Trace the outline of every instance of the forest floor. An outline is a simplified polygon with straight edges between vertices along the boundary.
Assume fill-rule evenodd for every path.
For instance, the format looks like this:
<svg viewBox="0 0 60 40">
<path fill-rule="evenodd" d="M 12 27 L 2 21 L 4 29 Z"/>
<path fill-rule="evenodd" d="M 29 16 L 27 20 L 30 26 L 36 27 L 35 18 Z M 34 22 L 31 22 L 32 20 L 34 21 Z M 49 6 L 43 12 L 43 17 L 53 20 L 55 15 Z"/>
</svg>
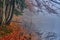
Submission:
<svg viewBox="0 0 60 40">
<path fill-rule="evenodd" d="M 23 26 L 16 22 L 11 22 L 10 25 L 7 26 L 8 29 L 12 29 L 12 32 L 9 34 L 2 37 L 0 37 L 0 40 L 38 40 L 38 37 L 36 33 L 35 32 L 29 33 L 27 32 L 29 31 L 24 28 L 23 27 Z M 18 18 L 19 19 L 18 17 L 13 17 L 16 19 Z M 17 21 L 18 20 L 16 20 L 16 21 Z"/>
</svg>

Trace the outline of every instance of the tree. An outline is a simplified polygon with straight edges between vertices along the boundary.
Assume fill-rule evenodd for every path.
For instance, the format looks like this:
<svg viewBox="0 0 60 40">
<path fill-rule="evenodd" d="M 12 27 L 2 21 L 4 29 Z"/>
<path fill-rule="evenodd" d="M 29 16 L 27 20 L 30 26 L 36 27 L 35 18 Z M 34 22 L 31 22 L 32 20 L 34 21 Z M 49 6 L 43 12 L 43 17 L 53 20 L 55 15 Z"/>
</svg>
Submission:
<svg viewBox="0 0 60 40">
<path fill-rule="evenodd" d="M 17 5 L 18 3 L 21 9 L 21 11 L 25 10 L 23 9 L 27 7 L 26 6 L 25 0 L 17 0 L 15 1 Z"/>
<path fill-rule="evenodd" d="M 4 0 L 0 1 L 1 2 L 0 7 L 0 8 L 4 9 L 0 11 L 2 11 L 2 15 L 0 12 L 1 15 L 0 16 L 2 16 L 2 18 L 1 17 L 0 19 L 2 19 L 2 23 L 1 21 L 0 23 L 3 24 L 1 25 L 8 24 L 10 23 L 13 16 L 14 6 L 14 4 L 15 0 Z"/>
<path fill-rule="evenodd" d="M 3 7 L 2 20 L 2 25 L 6 24 L 10 24 L 11 20 L 13 16 L 15 7 L 15 2 L 17 5 L 18 3 L 21 8 L 21 11 L 23 11 L 26 6 L 25 1 L 26 0 L 3 0 L 2 3 Z"/>
<path fill-rule="evenodd" d="M 5 0 L 3 0 L 3 14 L 2 21 L 2 25 L 5 24 Z"/>
<path fill-rule="evenodd" d="M 12 0 L 10 1 L 10 4 L 7 3 L 7 5 L 6 5 L 6 9 L 8 9 L 9 11 L 8 13 L 5 14 L 7 15 L 7 18 L 6 18 L 6 24 L 10 24 L 12 18 L 13 17 L 14 5 L 15 4 L 15 0 Z M 8 5 L 8 6 L 7 6 Z M 8 8 L 7 7 L 8 7 Z M 9 9 L 8 8 L 9 8 Z M 8 15 L 7 15 L 8 14 Z"/>
</svg>

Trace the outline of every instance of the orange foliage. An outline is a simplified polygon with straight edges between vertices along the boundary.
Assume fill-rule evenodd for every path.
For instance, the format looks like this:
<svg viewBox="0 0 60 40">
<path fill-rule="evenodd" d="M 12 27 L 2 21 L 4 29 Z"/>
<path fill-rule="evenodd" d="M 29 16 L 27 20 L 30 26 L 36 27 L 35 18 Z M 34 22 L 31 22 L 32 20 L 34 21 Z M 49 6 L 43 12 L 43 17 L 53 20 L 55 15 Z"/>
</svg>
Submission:
<svg viewBox="0 0 60 40">
<path fill-rule="evenodd" d="M 10 26 L 7 27 L 13 29 L 13 32 L 10 34 L 3 37 L 0 37 L 0 40 L 26 40 L 27 36 L 26 38 L 25 32 L 26 32 L 23 28 L 19 28 L 21 27 L 15 23 L 11 23 Z"/>
<path fill-rule="evenodd" d="M 0 39 L 1 40 L 33 40 L 33 36 L 31 35 L 35 35 L 33 33 L 31 34 L 28 33 L 27 30 L 26 30 L 21 26 L 16 23 L 11 22 L 13 23 L 9 24 L 11 25 L 7 27 L 10 29 L 10 28 L 14 30 L 13 31 L 12 33 L 1 38 Z M 35 38 L 34 37 L 34 39 L 35 39 Z"/>
</svg>

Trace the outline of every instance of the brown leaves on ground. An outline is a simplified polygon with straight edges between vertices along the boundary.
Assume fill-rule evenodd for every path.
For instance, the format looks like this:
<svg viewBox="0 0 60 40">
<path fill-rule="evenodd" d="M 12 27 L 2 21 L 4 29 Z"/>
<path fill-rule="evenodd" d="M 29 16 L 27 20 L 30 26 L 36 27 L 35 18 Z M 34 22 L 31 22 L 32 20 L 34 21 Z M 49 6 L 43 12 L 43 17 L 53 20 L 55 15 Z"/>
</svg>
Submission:
<svg viewBox="0 0 60 40">
<path fill-rule="evenodd" d="M 6 28 L 11 29 L 14 31 L 10 34 L 0 38 L 0 40 L 37 40 L 38 39 L 38 35 L 37 37 L 35 33 L 31 33 L 29 34 L 27 30 L 22 27 L 22 26 L 17 24 L 16 22 L 13 22 Z"/>
</svg>

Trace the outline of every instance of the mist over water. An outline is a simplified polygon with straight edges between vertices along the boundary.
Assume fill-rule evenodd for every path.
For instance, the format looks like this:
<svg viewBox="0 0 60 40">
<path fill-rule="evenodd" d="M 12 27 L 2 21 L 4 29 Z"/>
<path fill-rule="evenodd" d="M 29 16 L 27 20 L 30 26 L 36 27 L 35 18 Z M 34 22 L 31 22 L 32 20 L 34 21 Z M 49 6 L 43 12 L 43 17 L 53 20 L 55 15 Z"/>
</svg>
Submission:
<svg viewBox="0 0 60 40">
<path fill-rule="evenodd" d="M 25 24 L 28 30 L 35 31 L 40 32 L 38 33 L 42 32 L 45 33 L 42 35 L 46 35 L 45 34 L 50 32 L 58 34 L 57 35 L 57 39 L 43 39 L 46 40 L 59 40 L 60 38 L 60 30 L 59 32 L 60 28 L 60 1 L 58 0 L 31 0 L 31 4 L 33 5 L 33 10 L 32 8 L 33 12 L 29 11 L 29 9 L 25 9 L 23 14 L 24 18 L 24 22 L 27 24 Z"/>
</svg>

